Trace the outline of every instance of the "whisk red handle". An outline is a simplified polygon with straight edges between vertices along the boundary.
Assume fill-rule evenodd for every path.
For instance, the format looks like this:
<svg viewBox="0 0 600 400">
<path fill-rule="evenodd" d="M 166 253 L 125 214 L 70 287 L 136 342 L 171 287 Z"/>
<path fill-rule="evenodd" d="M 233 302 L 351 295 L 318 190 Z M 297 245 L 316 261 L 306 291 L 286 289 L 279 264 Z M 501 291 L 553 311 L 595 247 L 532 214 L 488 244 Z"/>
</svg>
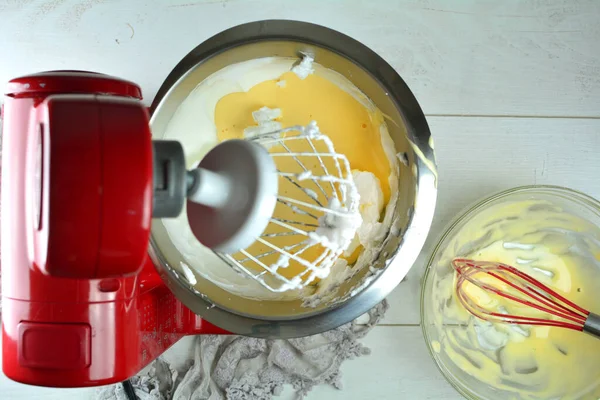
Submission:
<svg viewBox="0 0 600 400">
<path fill-rule="evenodd" d="M 598 338 L 600 338 L 600 315 L 590 313 L 583 327 L 583 331 L 588 333 Z"/>
</svg>

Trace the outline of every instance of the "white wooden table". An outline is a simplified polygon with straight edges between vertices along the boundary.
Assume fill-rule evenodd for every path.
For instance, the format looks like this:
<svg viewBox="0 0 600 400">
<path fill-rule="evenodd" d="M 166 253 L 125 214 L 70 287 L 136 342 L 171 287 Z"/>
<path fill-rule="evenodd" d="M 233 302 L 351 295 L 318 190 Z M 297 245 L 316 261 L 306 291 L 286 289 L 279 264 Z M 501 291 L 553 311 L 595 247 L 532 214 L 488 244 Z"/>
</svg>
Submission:
<svg viewBox="0 0 600 400">
<path fill-rule="evenodd" d="M 403 284 L 389 297 L 391 309 L 385 320 L 363 341 L 374 350 L 370 356 L 347 362 L 343 367 L 345 391 L 317 387 L 308 399 L 456 399 L 460 397 L 438 372 L 426 349 L 419 325 L 419 292 L 424 263 L 444 225 L 468 203 L 496 191 L 523 184 L 553 184 L 567 186 L 600 198 L 600 157 L 600 5 L 600 1 L 560 0 L 547 1 L 447 0 L 362 1 L 192 0 L 163 1 L 61 0 L 0 0 L 0 83 L 22 74 L 54 69 L 84 69 L 116 75 L 141 84 L 148 104 L 167 74 L 186 53 L 208 37 L 231 26 L 254 20 L 276 18 L 310 21 L 344 32 L 374 49 L 394 67 L 411 87 L 427 116 L 435 139 L 440 175 L 437 214 L 423 254 Z M 90 389 L 58 390 L 20 385 L 0 376 L 0 399 L 80 399 L 90 395 Z"/>
</svg>

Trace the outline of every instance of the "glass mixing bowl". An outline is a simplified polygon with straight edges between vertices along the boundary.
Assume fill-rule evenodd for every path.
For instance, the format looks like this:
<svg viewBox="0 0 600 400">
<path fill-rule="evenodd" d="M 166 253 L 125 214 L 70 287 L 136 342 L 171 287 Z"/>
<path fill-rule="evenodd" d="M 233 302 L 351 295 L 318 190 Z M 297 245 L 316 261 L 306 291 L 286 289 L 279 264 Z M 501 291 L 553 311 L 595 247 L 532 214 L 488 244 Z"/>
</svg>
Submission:
<svg viewBox="0 0 600 400">
<path fill-rule="evenodd" d="M 445 231 L 430 257 L 423 280 L 421 303 L 421 321 L 423 333 L 430 353 L 438 367 L 447 380 L 459 392 L 468 399 L 508 399 L 525 398 L 517 390 L 513 391 L 499 389 L 481 381 L 468 373 L 444 351 L 444 339 L 451 329 L 465 330 L 470 329 L 468 325 L 443 321 L 438 310 L 443 310 L 450 305 L 440 302 L 441 294 L 445 289 L 438 284 L 442 278 L 455 273 L 450 262 L 455 257 L 465 256 L 485 247 L 498 238 L 491 238 L 489 226 L 500 221 L 498 220 L 483 222 L 485 213 L 493 207 L 514 202 L 533 201 L 549 202 L 563 211 L 581 218 L 596 227 L 600 227 L 600 202 L 584 194 L 566 188 L 550 186 L 526 186 L 505 191 L 481 201 L 470 207 L 453 221 Z M 477 236 L 475 240 L 467 241 L 461 238 Z M 597 241 L 598 237 L 594 235 L 589 239 Z M 585 335 L 582 333 L 573 332 L 577 335 Z M 474 234 L 481 229 L 483 233 Z M 505 219 L 507 225 L 512 222 Z M 596 259 L 595 265 L 599 265 Z"/>
</svg>

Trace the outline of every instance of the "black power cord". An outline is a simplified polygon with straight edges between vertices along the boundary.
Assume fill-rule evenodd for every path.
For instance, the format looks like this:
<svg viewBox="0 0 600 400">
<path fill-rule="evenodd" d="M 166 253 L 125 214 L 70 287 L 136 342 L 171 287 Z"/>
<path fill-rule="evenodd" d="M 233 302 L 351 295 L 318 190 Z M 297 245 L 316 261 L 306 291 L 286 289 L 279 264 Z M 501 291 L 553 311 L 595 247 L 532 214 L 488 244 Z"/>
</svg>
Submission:
<svg viewBox="0 0 600 400">
<path fill-rule="evenodd" d="M 132 384 L 130 380 L 126 380 L 122 382 L 122 383 L 125 393 L 128 399 L 129 400 L 138 400 L 138 398 L 135 394 L 135 392 Z"/>
</svg>

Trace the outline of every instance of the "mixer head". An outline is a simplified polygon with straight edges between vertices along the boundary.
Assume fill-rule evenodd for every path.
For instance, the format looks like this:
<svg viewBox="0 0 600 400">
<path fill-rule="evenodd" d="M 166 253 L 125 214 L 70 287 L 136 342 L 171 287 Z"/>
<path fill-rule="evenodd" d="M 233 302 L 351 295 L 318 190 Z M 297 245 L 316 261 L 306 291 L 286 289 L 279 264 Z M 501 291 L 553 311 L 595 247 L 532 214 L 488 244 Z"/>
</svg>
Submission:
<svg viewBox="0 0 600 400">
<path fill-rule="evenodd" d="M 263 232 L 271 219 L 277 198 L 277 173 L 274 161 L 263 147 L 257 144 L 242 140 L 229 140 L 217 146 L 204 157 L 197 168 L 187 172 L 187 217 L 192 231 L 199 241 L 216 252 L 230 254 L 250 246 Z"/>
</svg>

